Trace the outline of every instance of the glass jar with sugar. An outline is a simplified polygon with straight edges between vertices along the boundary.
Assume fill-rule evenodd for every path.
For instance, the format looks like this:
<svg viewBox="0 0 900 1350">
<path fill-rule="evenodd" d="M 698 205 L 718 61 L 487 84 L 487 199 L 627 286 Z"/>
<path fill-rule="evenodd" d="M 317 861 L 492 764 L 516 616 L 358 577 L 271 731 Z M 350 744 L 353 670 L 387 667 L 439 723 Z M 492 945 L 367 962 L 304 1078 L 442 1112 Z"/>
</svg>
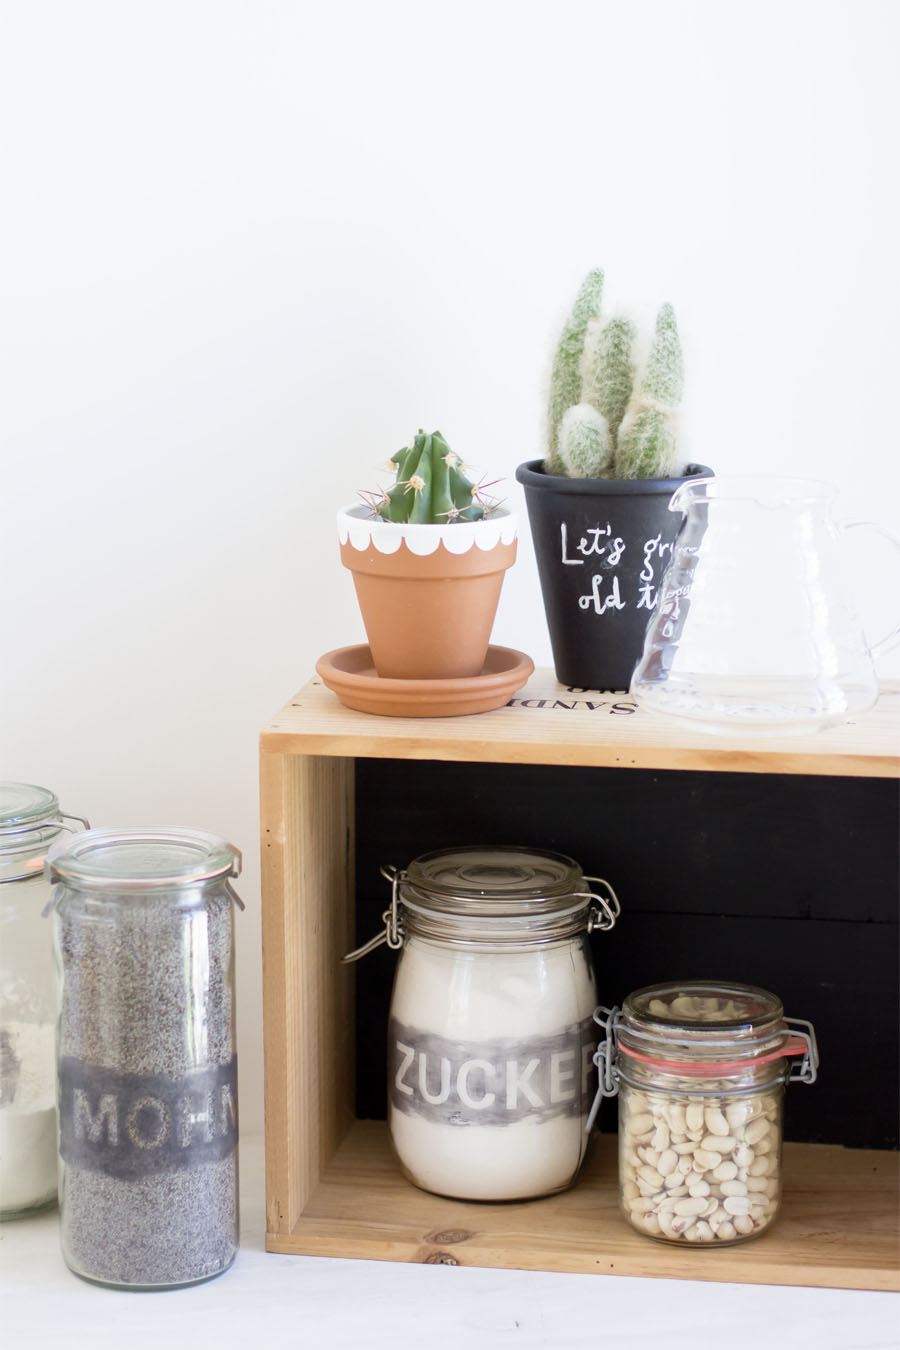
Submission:
<svg viewBox="0 0 900 1350">
<path fill-rule="evenodd" d="M 55 1202 L 57 1195 L 56 1079 L 55 1058 L 56 997 L 50 931 L 42 916 L 51 891 L 43 873 L 46 850 L 65 833 L 88 825 L 88 821 L 61 812 L 57 795 L 47 788 L 23 782 L 0 782 L 0 1219 L 15 1218 Z"/>
<path fill-rule="evenodd" d="M 516 847 L 462 847 L 423 854 L 402 871 L 383 869 L 393 886 L 391 908 L 385 912 L 385 932 L 347 959 L 355 959 L 383 940 L 399 951 L 388 1026 L 388 1107 L 391 1138 L 405 1177 L 426 1191 L 468 1200 L 509 1201 L 552 1194 L 573 1184 L 588 1145 L 584 1127 L 593 1094 L 595 980 L 588 934 L 613 927 L 620 908 L 609 883 L 584 876 L 578 864 L 565 855 Z M 605 895 L 590 890 L 588 881 L 604 888 Z"/>
</svg>

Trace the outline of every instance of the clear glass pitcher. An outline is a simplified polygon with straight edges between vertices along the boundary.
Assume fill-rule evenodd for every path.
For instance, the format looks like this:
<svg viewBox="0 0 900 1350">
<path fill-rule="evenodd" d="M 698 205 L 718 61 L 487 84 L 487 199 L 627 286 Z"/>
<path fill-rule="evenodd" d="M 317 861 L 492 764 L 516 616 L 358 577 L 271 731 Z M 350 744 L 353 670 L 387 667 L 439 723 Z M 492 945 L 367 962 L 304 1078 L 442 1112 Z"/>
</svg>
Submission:
<svg viewBox="0 0 900 1350">
<path fill-rule="evenodd" d="M 900 626 L 876 644 L 868 645 L 846 586 L 853 556 L 841 546 L 843 533 L 866 527 L 885 535 L 900 552 L 900 542 L 879 527 L 862 522 L 838 525 L 829 511 L 837 488 L 824 482 L 776 477 L 742 478 L 712 477 L 686 481 L 674 494 L 668 508 L 685 516 L 660 587 L 659 601 L 648 627 L 643 654 L 632 679 L 632 694 L 642 706 L 690 719 L 709 730 L 746 729 L 797 732 L 838 724 L 872 706 L 879 692 L 872 657 L 897 643 Z"/>
</svg>

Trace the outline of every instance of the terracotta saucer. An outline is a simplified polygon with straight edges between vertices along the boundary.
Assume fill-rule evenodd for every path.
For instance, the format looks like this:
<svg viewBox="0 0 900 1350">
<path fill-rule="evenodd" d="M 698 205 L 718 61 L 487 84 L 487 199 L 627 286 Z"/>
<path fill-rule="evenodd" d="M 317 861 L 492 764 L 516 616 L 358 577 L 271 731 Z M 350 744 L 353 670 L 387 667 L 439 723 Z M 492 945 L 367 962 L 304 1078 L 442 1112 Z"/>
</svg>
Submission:
<svg viewBox="0 0 900 1350">
<path fill-rule="evenodd" d="M 534 670 L 533 661 L 521 651 L 499 646 L 490 646 L 481 673 L 474 677 L 430 680 L 416 679 L 381 678 L 377 675 L 368 645 L 356 645 L 335 650 L 325 654 L 316 663 L 317 672 L 325 684 L 346 706 L 363 712 L 400 717 L 443 717 L 477 713 L 499 708 L 506 704 L 514 692 L 527 682 Z"/>
</svg>

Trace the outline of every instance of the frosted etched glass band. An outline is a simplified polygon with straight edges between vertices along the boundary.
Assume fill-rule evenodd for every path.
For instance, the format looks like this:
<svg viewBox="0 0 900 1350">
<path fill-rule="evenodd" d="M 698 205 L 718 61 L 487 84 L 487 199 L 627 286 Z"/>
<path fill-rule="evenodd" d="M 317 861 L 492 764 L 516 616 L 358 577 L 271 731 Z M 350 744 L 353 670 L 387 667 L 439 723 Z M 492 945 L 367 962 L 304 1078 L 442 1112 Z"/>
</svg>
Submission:
<svg viewBox="0 0 900 1350">
<path fill-rule="evenodd" d="M 510 511 L 502 507 L 483 520 L 454 522 L 446 524 L 413 524 L 372 519 L 366 506 L 354 505 L 340 509 L 337 515 L 339 540 L 342 545 L 349 542 L 353 548 L 361 552 L 373 544 L 378 552 L 387 555 L 397 552 L 404 540 L 409 551 L 420 556 L 432 555 L 441 544 L 452 554 L 463 554 L 476 547 L 486 552 L 500 544 L 510 544 L 517 538 L 517 517 Z"/>
</svg>

